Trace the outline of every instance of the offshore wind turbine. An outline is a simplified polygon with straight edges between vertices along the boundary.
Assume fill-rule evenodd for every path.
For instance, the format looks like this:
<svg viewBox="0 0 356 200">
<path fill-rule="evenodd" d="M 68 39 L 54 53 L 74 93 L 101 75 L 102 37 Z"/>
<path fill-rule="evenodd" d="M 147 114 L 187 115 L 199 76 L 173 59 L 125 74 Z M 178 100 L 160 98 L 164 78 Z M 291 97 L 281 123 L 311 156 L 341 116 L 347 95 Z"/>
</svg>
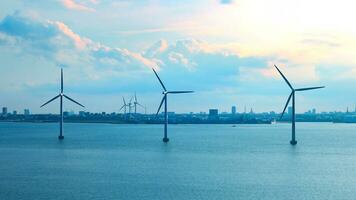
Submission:
<svg viewBox="0 0 356 200">
<path fill-rule="evenodd" d="M 296 145 L 297 143 L 296 139 L 295 138 L 295 124 L 296 120 L 295 111 L 295 92 L 300 91 L 312 90 L 317 89 L 325 88 L 325 86 L 314 87 L 302 88 L 294 89 L 290 83 L 287 79 L 279 69 L 276 65 L 274 65 L 277 70 L 282 77 L 290 88 L 291 89 L 291 93 L 289 96 L 282 113 L 280 118 L 281 120 L 283 116 L 287 107 L 289 104 L 291 97 L 292 99 L 292 138 L 290 142 L 291 145 Z"/>
<path fill-rule="evenodd" d="M 167 129 L 168 121 L 167 104 L 167 100 L 168 94 L 176 94 L 189 93 L 193 93 L 193 91 L 168 91 L 159 77 L 155 70 L 152 67 L 152 69 L 161 85 L 163 89 L 163 92 L 162 90 L 163 97 L 160 104 L 156 114 L 157 116 L 164 102 L 165 106 L 164 107 L 164 115 L 165 119 L 164 128 L 164 135 L 163 142 L 167 143 L 169 140 L 169 138 L 167 136 Z"/>
<path fill-rule="evenodd" d="M 83 105 L 74 100 L 63 93 L 63 70 L 61 67 L 61 89 L 59 94 L 48 101 L 39 107 L 42 107 L 48 104 L 58 98 L 60 98 L 60 135 L 58 137 L 59 140 L 63 140 L 64 139 L 63 132 L 63 97 L 64 97 L 78 105 L 82 107 L 84 107 Z"/>
<path fill-rule="evenodd" d="M 134 112 L 136 115 L 137 111 L 137 105 L 142 106 L 140 107 L 144 108 L 144 106 L 140 104 L 137 100 L 136 91 L 134 97 L 134 103 L 133 101 L 134 107 Z"/>
<path fill-rule="evenodd" d="M 123 108 L 124 110 L 124 114 L 126 114 L 126 110 L 127 112 L 126 107 L 130 106 L 126 103 L 124 96 L 123 98 L 122 96 L 123 100 L 123 105 L 120 109 L 120 112 Z"/>
<path fill-rule="evenodd" d="M 131 110 L 133 102 L 132 104 L 132 101 L 133 97 L 131 97 L 129 103 L 127 104 L 129 109 L 129 116 L 131 114 Z"/>
</svg>

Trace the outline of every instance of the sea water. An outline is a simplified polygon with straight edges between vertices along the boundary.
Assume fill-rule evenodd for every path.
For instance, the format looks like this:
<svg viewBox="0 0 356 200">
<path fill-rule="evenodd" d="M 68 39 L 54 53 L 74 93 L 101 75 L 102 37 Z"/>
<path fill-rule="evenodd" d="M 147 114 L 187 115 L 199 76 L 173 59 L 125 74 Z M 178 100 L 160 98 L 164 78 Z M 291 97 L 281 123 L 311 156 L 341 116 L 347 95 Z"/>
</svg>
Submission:
<svg viewBox="0 0 356 200">
<path fill-rule="evenodd" d="M 162 200 L 183 199 L 220 199 L 356 199 L 356 124 L 310 123 L 297 123 L 296 137 L 299 144 L 292 147 L 289 143 L 291 136 L 291 124 L 251 125 L 184 125 L 169 125 L 168 134 L 170 142 L 166 144 L 162 143 L 163 125 L 76 124 L 65 123 L 64 128 L 65 139 L 61 142 L 57 139 L 59 128 L 57 123 L 0 123 L 0 200 L 67 199 L 75 200 L 108 199 Z"/>
</svg>

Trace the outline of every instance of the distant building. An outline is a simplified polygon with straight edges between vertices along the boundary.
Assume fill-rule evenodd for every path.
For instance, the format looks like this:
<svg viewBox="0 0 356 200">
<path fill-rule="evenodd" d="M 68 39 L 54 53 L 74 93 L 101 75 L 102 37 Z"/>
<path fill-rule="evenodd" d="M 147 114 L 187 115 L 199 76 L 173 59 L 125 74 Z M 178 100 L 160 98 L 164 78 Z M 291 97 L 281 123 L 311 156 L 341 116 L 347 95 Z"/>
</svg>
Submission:
<svg viewBox="0 0 356 200">
<path fill-rule="evenodd" d="M 68 117 L 69 116 L 69 112 L 68 111 L 64 111 L 63 114 L 64 117 Z"/>
<path fill-rule="evenodd" d="M 13 115 L 17 115 L 17 111 L 15 109 L 13 112 Z"/>
<path fill-rule="evenodd" d="M 312 110 L 312 114 L 316 114 L 316 109 L 314 107 Z"/>
<path fill-rule="evenodd" d="M 86 115 L 85 111 L 79 111 L 79 115 L 80 117 L 84 117 Z"/>
<path fill-rule="evenodd" d="M 209 120 L 218 120 L 219 118 L 218 113 L 219 115 L 218 109 L 209 109 L 209 115 L 208 116 Z"/>
<path fill-rule="evenodd" d="M 209 109 L 209 116 L 212 117 L 218 116 L 218 109 Z"/>
<path fill-rule="evenodd" d="M 291 106 L 289 107 L 288 108 L 288 115 L 292 115 L 293 109 Z"/>
<path fill-rule="evenodd" d="M 236 106 L 232 106 L 231 111 L 232 114 L 236 114 Z"/>
<path fill-rule="evenodd" d="M 27 115 L 25 116 L 30 115 L 30 110 L 28 109 L 24 109 L 24 115 Z"/>
<path fill-rule="evenodd" d="M 2 110 L 2 115 L 7 115 L 7 107 L 3 107 Z"/>
</svg>

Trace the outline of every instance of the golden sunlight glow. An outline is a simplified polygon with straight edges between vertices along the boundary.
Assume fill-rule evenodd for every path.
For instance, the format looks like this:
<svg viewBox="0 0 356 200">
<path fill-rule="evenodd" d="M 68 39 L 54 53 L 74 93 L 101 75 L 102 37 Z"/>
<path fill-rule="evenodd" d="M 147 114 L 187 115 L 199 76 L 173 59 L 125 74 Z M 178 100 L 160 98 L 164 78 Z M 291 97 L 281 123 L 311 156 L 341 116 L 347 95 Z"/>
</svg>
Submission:
<svg viewBox="0 0 356 200">
<path fill-rule="evenodd" d="M 225 39 L 228 38 L 235 42 L 224 43 L 224 47 L 232 51 L 241 56 L 266 56 L 271 58 L 273 62 L 278 62 L 281 60 L 287 60 L 290 67 L 313 66 L 320 65 L 324 67 L 339 65 L 347 65 L 353 74 L 356 70 L 354 70 L 356 63 L 356 28 L 354 20 L 356 16 L 354 9 L 356 6 L 356 1 L 344 0 L 334 1 L 310 0 L 293 0 L 289 1 L 277 0 L 264 1 L 258 0 L 238 0 L 233 5 L 215 6 L 205 13 L 201 13 L 185 24 L 192 24 L 200 28 L 187 30 L 187 34 L 197 37 L 212 37 Z M 301 67 L 305 70 L 309 70 L 313 74 L 316 67 Z"/>
</svg>

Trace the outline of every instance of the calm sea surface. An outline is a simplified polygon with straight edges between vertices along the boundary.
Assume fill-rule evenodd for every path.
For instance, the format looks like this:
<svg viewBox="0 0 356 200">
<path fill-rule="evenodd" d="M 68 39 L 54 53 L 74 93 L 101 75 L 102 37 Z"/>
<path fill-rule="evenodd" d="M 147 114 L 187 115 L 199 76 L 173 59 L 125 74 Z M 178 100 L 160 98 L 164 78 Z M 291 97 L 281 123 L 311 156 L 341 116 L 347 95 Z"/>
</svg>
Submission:
<svg viewBox="0 0 356 200">
<path fill-rule="evenodd" d="M 72 200 L 111 199 L 135 199 L 139 200 L 152 199 L 170 200 L 175 199 L 220 199 L 356 199 L 356 124 L 308 123 L 297 123 L 297 135 L 298 145 L 294 147 L 289 145 L 291 124 L 253 125 L 238 125 L 234 128 L 230 125 L 169 125 L 170 142 L 166 145 L 162 143 L 163 125 L 122 125 L 100 124 L 65 124 L 64 129 L 65 140 L 58 142 L 58 124 L 24 123 L 0 123 L 0 200 L 68 199 Z"/>
</svg>

